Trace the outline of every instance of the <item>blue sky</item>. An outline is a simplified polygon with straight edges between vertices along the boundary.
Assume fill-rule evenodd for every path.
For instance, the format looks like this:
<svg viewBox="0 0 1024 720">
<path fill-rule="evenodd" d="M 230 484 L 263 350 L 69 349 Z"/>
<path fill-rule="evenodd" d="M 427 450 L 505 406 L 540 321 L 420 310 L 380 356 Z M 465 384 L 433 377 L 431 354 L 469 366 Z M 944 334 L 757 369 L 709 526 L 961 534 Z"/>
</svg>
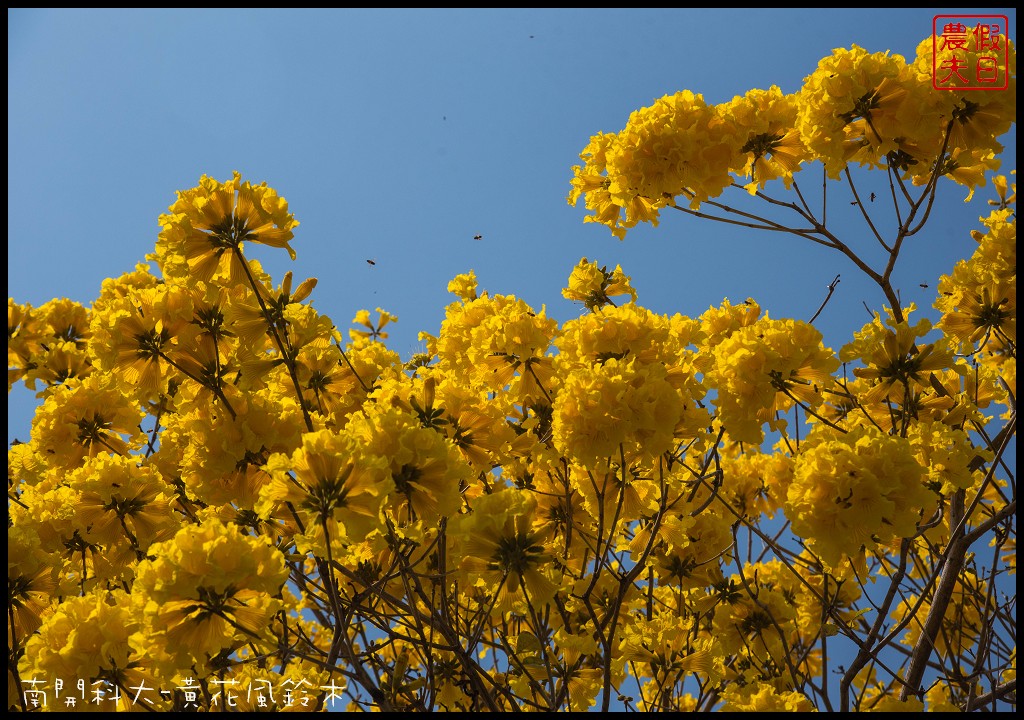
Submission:
<svg viewBox="0 0 1024 720">
<path fill-rule="evenodd" d="M 817 324 L 835 350 L 883 304 L 881 295 L 845 258 L 795 238 L 736 229 L 672 213 L 657 228 L 637 227 L 620 243 L 602 226 L 582 223 L 586 210 L 565 203 L 573 167 L 592 134 L 621 130 L 632 111 L 685 88 L 702 94 L 709 104 L 774 84 L 791 93 L 833 48 L 852 45 L 913 57 L 916 44 L 930 34 L 933 15 L 962 10 L 496 9 L 187 10 L 8 9 L 8 296 L 37 306 L 56 296 L 91 303 L 103 279 L 129 270 L 154 248 L 160 214 L 204 173 L 224 181 L 235 170 L 256 183 L 265 181 L 287 199 L 298 221 L 295 263 L 280 249 L 249 248 L 279 282 L 284 272 L 319 278 L 313 305 L 346 329 L 358 309 L 382 307 L 400 317 L 388 344 L 405 357 L 422 348 L 418 332 L 438 333 L 452 276 L 472 269 L 490 293 L 515 294 L 563 322 L 582 310 L 560 294 L 572 267 L 585 256 L 631 275 L 641 304 L 659 312 L 697 316 L 712 305 L 754 297 L 773 317 L 811 318 L 837 273 L 843 279 Z M 930 309 L 937 277 L 974 249 L 968 235 L 985 203 L 963 204 L 964 190 L 946 183 L 929 229 L 909 242 L 896 277 L 903 299 Z M 9 438 L 27 439 L 35 397 L 22 386 L 9 394 Z M 845 240 L 869 248 L 867 229 L 851 215 Z M 1015 159 L 1015 129 L 1003 138 L 1007 173 Z M 971 12 L 1007 14 L 1015 40 L 1015 10 L 995 8 Z"/>
</svg>

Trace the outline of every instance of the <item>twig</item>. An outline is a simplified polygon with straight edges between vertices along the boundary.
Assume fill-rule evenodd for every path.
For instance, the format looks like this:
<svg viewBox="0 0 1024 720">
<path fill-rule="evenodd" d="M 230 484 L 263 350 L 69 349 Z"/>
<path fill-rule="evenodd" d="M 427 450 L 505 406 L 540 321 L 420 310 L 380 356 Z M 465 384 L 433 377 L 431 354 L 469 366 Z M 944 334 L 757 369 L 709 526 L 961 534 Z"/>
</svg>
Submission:
<svg viewBox="0 0 1024 720">
<path fill-rule="evenodd" d="M 812 324 L 819 316 L 834 293 L 836 288 L 840 281 L 840 276 L 838 273 L 832 282 L 828 286 L 828 292 L 826 297 L 818 309 L 809 321 Z"/>
</svg>

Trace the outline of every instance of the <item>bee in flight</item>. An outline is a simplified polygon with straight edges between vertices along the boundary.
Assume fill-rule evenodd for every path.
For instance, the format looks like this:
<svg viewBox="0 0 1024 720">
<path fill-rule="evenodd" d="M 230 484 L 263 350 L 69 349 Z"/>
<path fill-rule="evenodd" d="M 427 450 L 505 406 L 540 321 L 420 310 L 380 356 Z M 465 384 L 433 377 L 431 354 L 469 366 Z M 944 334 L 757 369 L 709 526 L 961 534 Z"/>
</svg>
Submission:
<svg viewBox="0 0 1024 720">
<path fill-rule="evenodd" d="M 366 261 L 369 265 L 374 266 L 376 265 L 376 261 L 373 259 L 367 259 Z"/>
<path fill-rule="evenodd" d="M 482 240 L 483 236 L 480 234 L 476 234 L 473 239 L 476 240 Z"/>
</svg>

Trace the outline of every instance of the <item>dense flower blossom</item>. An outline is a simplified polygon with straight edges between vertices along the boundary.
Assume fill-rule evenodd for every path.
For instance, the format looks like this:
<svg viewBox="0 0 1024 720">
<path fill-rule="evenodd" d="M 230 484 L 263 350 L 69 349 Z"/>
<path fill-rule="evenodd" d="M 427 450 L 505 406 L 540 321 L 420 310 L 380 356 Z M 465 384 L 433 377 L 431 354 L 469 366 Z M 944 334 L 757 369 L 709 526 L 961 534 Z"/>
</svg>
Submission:
<svg viewBox="0 0 1024 720">
<path fill-rule="evenodd" d="M 137 653 L 149 655 L 162 672 L 172 677 L 177 669 L 198 661 L 203 674 L 210 662 L 224 650 L 268 641 L 269 620 L 281 606 L 280 592 L 288 573 L 282 554 L 266 539 L 244 535 L 238 528 L 209 518 L 200 526 L 186 525 L 173 538 L 150 547 L 149 558 L 139 564 L 132 596 L 132 612 L 141 623 L 145 632 L 131 635 L 128 641 Z"/>
<path fill-rule="evenodd" d="M 660 365 L 643 365 L 636 360 L 621 360 L 613 358 L 592 368 L 573 371 L 566 377 L 554 408 L 553 426 L 555 446 L 569 457 L 588 465 L 617 460 L 622 452 L 632 460 L 638 456 L 648 459 L 669 451 L 673 448 L 676 426 L 683 418 L 684 403 Z"/>
<path fill-rule="evenodd" d="M 395 487 L 386 458 L 369 452 L 354 435 L 326 430 L 303 434 L 301 447 L 289 455 L 281 453 L 272 455 L 264 466 L 271 479 L 262 489 L 254 510 L 266 519 L 287 503 L 301 516 L 305 525 L 319 527 L 329 518 L 340 523 L 345 538 L 360 539 L 381 526 L 380 511 L 385 498 Z"/>
<path fill-rule="evenodd" d="M 496 493 L 479 497 L 471 506 L 469 513 L 459 516 L 450 526 L 451 558 L 468 587 L 480 589 L 487 596 L 497 612 L 504 613 L 513 608 L 524 609 L 528 603 L 536 609 L 551 599 L 559 587 L 551 572 L 551 552 L 544 533 L 535 528 L 536 500 L 528 493 L 514 489 L 507 489 Z"/>
<path fill-rule="evenodd" d="M 765 317 L 730 334 L 714 347 L 714 366 L 708 373 L 707 382 L 710 387 L 717 390 L 721 422 L 734 440 L 759 444 L 763 438 L 762 426 L 766 421 L 773 430 L 780 426 L 776 413 L 787 410 L 796 401 L 813 408 L 823 402 L 822 392 L 831 384 L 831 374 L 840 366 L 830 349 L 823 347 L 820 332 L 807 323 L 790 320 L 775 321 Z"/>
<path fill-rule="evenodd" d="M 807 539 L 811 546 L 829 565 L 837 565 L 843 556 L 853 557 L 865 548 L 870 550 L 894 537 L 905 538 L 914 534 L 925 510 L 931 511 L 935 499 L 925 486 L 926 470 L 915 457 L 912 444 L 904 438 L 885 435 L 871 427 L 863 427 L 841 435 L 823 429 L 809 439 L 795 459 L 793 480 L 787 491 L 786 510 L 792 521 L 794 532 Z"/>
<path fill-rule="evenodd" d="M 82 458 L 104 453 L 125 454 L 141 440 L 138 428 L 142 414 L 124 393 L 116 378 L 108 375 L 94 374 L 77 383 L 59 386 L 47 398 L 33 420 L 33 441 L 40 451 L 51 456 L 49 462 L 70 467 L 77 465 Z"/>
<path fill-rule="evenodd" d="M 26 652 L 31 661 L 27 669 L 30 677 L 45 678 L 87 678 L 91 681 L 104 680 L 125 687 L 153 678 L 144 666 L 148 664 L 145 651 L 131 646 L 130 638 L 141 630 L 140 620 L 133 611 L 128 594 L 121 590 L 96 589 L 84 596 L 68 598 L 46 620 L 38 633 L 30 639 Z M 121 710 L 130 710 L 133 704 L 130 696 L 123 696 L 117 707 Z"/>
<path fill-rule="evenodd" d="M 959 47 L 957 43 L 935 42 L 931 37 L 923 39 L 916 49 L 916 57 L 911 66 L 922 82 L 946 87 L 945 91 L 932 93 L 932 101 L 937 107 L 942 125 L 950 122 L 950 147 L 997 153 L 1004 147 L 996 140 L 1009 130 L 1015 120 L 1016 103 L 1015 44 L 1004 35 L 993 35 L 986 40 L 993 50 L 986 51 L 981 43 L 972 43 Z M 997 69 L 1003 72 L 1005 82 L 991 83 L 991 88 L 976 88 L 969 91 L 959 91 L 945 82 L 960 76 L 974 80 L 985 77 L 984 69 L 987 62 L 991 70 Z M 998 62 L 1004 52 L 1006 64 Z"/>
<path fill-rule="evenodd" d="M 786 230 L 843 253 L 877 284 L 887 304 L 836 356 L 811 322 L 770 319 L 754 299 L 711 307 L 696 318 L 642 308 L 629 275 L 583 257 L 562 291 L 580 315 L 561 322 L 515 296 L 482 290 L 472 270 L 455 276 L 441 329 L 407 362 L 386 346 L 394 314 L 355 309 L 349 330 L 309 303 L 317 279 L 277 281 L 244 251 L 254 243 L 289 249 L 295 222 L 285 201 L 266 185 L 204 177 L 160 218 L 156 276 L 144 265 L 106 282 L 91 306 L 60 298 L 37 308 L 9 300 L 9 386 L 22 381 L 40 400 L 29 440 L 8 449 L 9 709 L 32 710 L 40 677 L 74 678 L 121 694 L 120 710 L 332 710 L 340 699 L 352 711 L 686 710 L 769 711 L 966 709 L 987 693 L 1000 705 L 1016 676 L 1013 639 L 989 629 L 1011 624 L 1005 581 L 1016 572 L 1013 454 L 1016 413 L 1016 186 L 1000 175 L 974 253 L 939 279 L 935 324 L 900 306 L 894 261 L 928 218 L 937 182 L 982 187 L 999 161 L 997 137 L 1015 121 L 1015 77 L 1006 95 L 933 91 L 923 43 L 914 62 L 855 47 L 833 51 L 795 94 L 756 89 L 712 107 L 690 90 L 666 96 L 632 114 L 622 132 L 593 135 L 574 174 L 570 196 L 618 237 L 667 208 L 700 217 L 733 210 L 721 196 L 800 215 L 797 229 L 741 211 L 742 224 Z M 862 172 L 885 169 L 899 214 L 895 243 L 871 226 L 889 261 L 874 271 L 872 258 L 798 185 L 795 173 L 816 162 L 855 193 Z M 836 645 L 861 648 L 870 662 L 841 679 L 842 693 L 826 696 L 819 680 L 836 668 Z M 967 683 L 933 671 L 942 667 L 986 666 Z M 876 198 L 861 191 L 851 202 L 867 220 Z M 783 186 L 798 196 L 793 203 L 774 199 Z"/>
<path fill-rule="evenodd" d="M 999 365 L 1015 354 L 1016 332 L 1016 221 L 1009 209 L 997 209 L 981 219 L 987 232 L 974 231 L 978 246 L 969 259 L 958 262 L 950 274 L 940 277 L 935 307 L 945 314 L 937 325 L 961 345 L 975 348 L 986 362 Z M 1006 180 L 1003 176 L 1002 185 L 1004 199 Z"/>
<path fill-rule="evenodd" d="M 444 435 L 431 428 L 424 428 L 416 417 L 396 408 L 390 408 L 355 416 L 345 428 L 368 453 L 378 456 L 394 488 L 386 500 L 386 512 L 399 525 L 419 523 L 429 526 L 436 524 L 440 518 L 457 514 L 462 505 L 461 492 L 473 472 L 454 444 L 447 441 Z"/>
<path fill-rule="evenodd" d="M 557 322 L 546 316 L 544 308 L 537 313 L 521 299 L 502 295 L 483 295 L 473 300 L 449 304 L 439 335 L 428 343 L 429 352 L 438 357 L 440 370 L 453 374 L 464 374 L 473 380 L 475 386 L 493 392 L 507 391 L 508 395 L 518 401 L 529 401 L 549 397 L 553 390 L 551 364 L 547 351 L 556 332 Z"/>
<path fill-rule="evenodd" d="M 741 163 L 731 168 L 736 173 L 744 177 L 749 177 L 750 181 L 745 187 L 752 193 L 764 188 L 767 182 L 782 177 L 787 188 L 791 187 L 793 174 L 800 170 L 802 163 L 810 158 L 797 129 L 798 104 L 796 96 L 784 94 L 776 85 L 767 90 L 752 90 L 743 96 L 737 96 L 730 102 L 719 106 L 718 110 L 722 117 L 737 127 L 741 137 L 744 131 L 747 138 L 740 149 Z"/>
<path fill-rule="evenodd" d="M 596 263 L 583 258 L 573 270 L 568 282 L 568 287 L 562 291 L 562 295 L 568 299 L 581 302 L 590 310 L 612 303 L 611 298 L 621 295 L 628 295 L 635 303 L 637 294 L 630 284 L 630 278 L 625 276 L 620 265 L 610 272 L 604 267 L 598 267 Z"/>
<path fill-rule="evenodd" d="M 239 252 L 247 241 L 287 249 L 294 260 L 295 254 L 289 243 L 293 236 L 292 229 L 299 224 L 288 211 L 288 203 L 264 183 L 257 186 L 242 181 L 241 174 L 235 171 L 232 179 L 222 183 L 204 175 L 198 187 L 178 192 L 178 199 L 160 219 L 162 230 L 152 259 L 157 261 L 166 278 L 182 279 L 191 276 L 207 281 L 215 277 L 226 277 L 232 285 L 242 283 L 247 273 Z"/>
<path fill-rule="evenodd" d="M 889 154 L 902 152 L 911 156 L 913 163 L 922 162 L 927 166 L 935 159 L 941 146 L 941 119 L 933 101 L 930 83 L 910 70 L 903 56 L 887 53 L 870 53 L 855 44 L 851 49 L 835 49 L 831 56 L 821 60 L 815 72 L 808 76 L 799 94 L 799 127 L 804 142 L 815 158 L 822 161 L 830 177 L 837 178 L 850 161 L 879 166 Z M 908 149 L 921 153 L 916 158 Z"/>
</svg>

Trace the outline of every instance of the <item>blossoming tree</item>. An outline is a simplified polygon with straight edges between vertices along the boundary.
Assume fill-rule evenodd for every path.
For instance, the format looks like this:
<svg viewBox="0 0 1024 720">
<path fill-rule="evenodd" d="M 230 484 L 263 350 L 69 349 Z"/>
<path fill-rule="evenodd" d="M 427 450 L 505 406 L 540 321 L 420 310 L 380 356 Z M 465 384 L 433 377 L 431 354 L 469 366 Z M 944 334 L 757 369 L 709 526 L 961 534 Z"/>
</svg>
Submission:
<svg viewBox="0 0 1024 720">
<path fill-rule="evenodd" d="M 686 90 L 633 113 L 622 133 L 594 135 L 574 173 L 570 197 L 619 237 L 666 210 L 798 236 L 841 253 L 877 284 L 888 306 L 836 353 L 811 322 L 769 318 L 753 300 L 711 308 L 698 317 L 660 315 L 642 306 L 627 274 L 581 259 L 562 294 L 584 306 L 581 316 L 560 324 L 516 297 L 481 291 L 471 271 L 450 282 L 455 300 L 424 354 L 403 360 L 386 346 L 389 313 L 360 311 L 347 334 L 307 303 L 317 280 L 275 282 L 244 250 L 248 242 L 292 251 L 296 218 L 268 185 L 204 177 L 169 206 L 149 265 L 105 282 L 91 307 L 60 299 L 35 308 L 9 300 L 9 387 L 21 381 L 40 394 L 30 441 L 9 447 L 9 709 L 192 710 L 767 710 L 1000 709 L 1015 699 L 1015 417 L 1015 185 L 997 171 L 1001 137 L 1015 122 L 1015 56 L 1010 49 L 1009 89 L 960 93 L 933 89 L 931 37 L 913 60 L 854 47 L 834 51 L 792 96 L 770 87 L 713 107 Z M 904 243 L 927 223 L 939 182 L 984 186 L 988 173 L 998 195 L 972 235 L 976 250 L 938 280 L 936 327 L 901 305 L 891 277 Z M 848 193 L 885 257 L 878 268 L 827 219 L 827 205 Z M 875 222 L 860 189 L 863 175 L 885 178 L 895 227 Z M 822 188 L 817 200 L 797 180 L 801 171 Z"/>
</svg>

